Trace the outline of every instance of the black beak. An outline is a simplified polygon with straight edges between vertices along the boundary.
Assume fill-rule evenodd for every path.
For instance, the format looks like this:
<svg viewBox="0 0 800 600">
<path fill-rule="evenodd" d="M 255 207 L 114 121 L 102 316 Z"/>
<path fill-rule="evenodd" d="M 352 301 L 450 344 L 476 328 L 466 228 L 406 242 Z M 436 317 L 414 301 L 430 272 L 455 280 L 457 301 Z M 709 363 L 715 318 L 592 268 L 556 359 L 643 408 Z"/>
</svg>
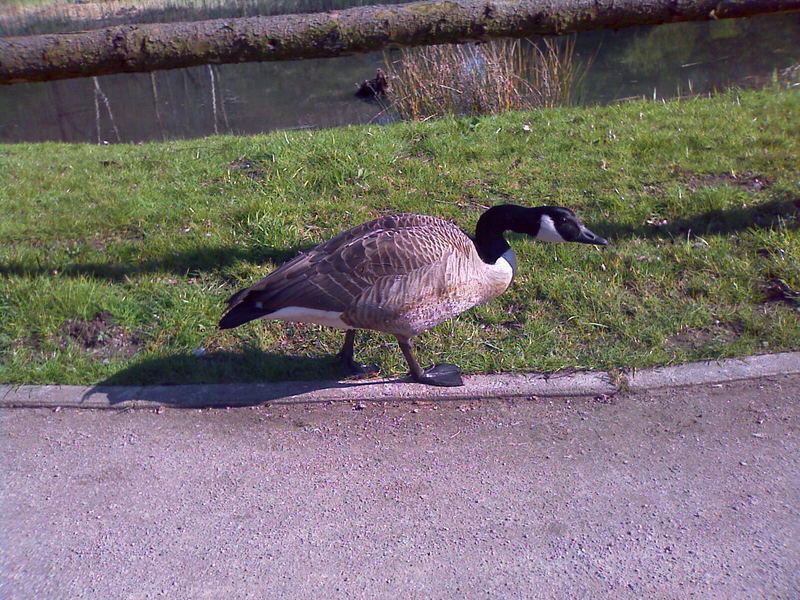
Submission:
<svg viewBox="0 0 800 600">
<path fill-rule="evenodd" d="M 578 237 L 575 241 L 581 243 L 591 244 L 598 245 L 607 245 L 608 241 L 604 238 L 598 236 L 583 226 Z"/>
</svg>

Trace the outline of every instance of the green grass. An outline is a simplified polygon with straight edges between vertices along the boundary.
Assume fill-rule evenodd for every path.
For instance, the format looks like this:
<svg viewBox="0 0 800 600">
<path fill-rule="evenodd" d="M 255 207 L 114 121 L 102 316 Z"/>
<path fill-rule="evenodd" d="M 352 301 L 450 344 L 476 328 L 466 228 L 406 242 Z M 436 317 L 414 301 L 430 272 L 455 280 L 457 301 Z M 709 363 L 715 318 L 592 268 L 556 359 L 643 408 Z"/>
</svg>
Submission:
<svg viewBox="0 0 800 600">
<path fill-rule="evenodd" d="M 525 205 L 557 204 L 574 208 L 594 231 L 611 239 L 608 248 L 536 243 L 512 236 L 520 267 L 511 289 L 498 299 L 439 326 L 419 338 L 421 362 L 454 361 L 468 372 L 549 371 L 572 368 L 627 368 L 800 348 L 800 315 L 795 291 L 800 289 L 800 96 L 794 91 L 769 90 L 663 103 L 640 102 L 597 108 L 562 108 L 473 119 L 451 119 L 415 123 L 133 145 L 102 146 L 53 144 L 0 145 L 0 381 L 15 383 L 136 383 L 238 381 L 330 377 L 340 374 L 332 355 L 341 343 L 341 332 L 317 326 L 258 321 L 224 333 L 215 328 L 227 295 L 259 278 L 299 250 L 312 246 L 349 227 L 387 212 L 410 211 L 445 216 L 471 232 L 483 206 L 510 200 Z M 367 331 L 357 341 L 358 360 L 381 363 L 385 373 L 404 374 L 406 367 L 392 337 Z"/>
</svg>

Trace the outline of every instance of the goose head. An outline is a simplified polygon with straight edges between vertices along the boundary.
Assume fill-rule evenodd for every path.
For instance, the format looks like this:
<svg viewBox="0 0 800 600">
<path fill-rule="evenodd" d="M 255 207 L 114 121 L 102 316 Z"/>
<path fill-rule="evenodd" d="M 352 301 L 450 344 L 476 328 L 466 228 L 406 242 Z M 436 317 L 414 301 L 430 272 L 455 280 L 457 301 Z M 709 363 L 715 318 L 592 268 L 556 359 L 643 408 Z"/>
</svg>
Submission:
<svg viewBox="0 0 800 600">
<path fill-rule="evenodd" d="M 562 207 L 546 206 L 531 210 L 535 213 L 529 213 L 526 233 L 538 240 L 550 242 L 572 242 L 599 245 L 608 245 L 608 240 L 595 234 L 587 228 L 572 210 Z"/>
<path fill-rule="evenodd" d="M 503 235 L 507 231 L 525 234 L 537 240 L 551 242 L 574 242 L 587 244 L 606 245 L 607 240 L 595 234 L 587 228 L 573 211 L 564 207 L 546 206 L 531 208 L 508 204 L 491 207 L 479 219 L 476 229 L 475 244 L 480 257 L 487 263 L 494 264 L 496 260 L 507 252 L 510 248 Z"/>
</svg>

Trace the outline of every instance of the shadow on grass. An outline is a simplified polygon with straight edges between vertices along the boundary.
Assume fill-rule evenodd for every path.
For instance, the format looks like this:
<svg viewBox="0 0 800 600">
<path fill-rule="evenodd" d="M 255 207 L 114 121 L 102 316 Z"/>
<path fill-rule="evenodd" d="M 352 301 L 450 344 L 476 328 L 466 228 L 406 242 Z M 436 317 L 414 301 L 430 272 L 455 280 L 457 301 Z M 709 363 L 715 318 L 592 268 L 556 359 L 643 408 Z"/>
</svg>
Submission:
<svg viewBox="0 0 800 600">
<path fill-rule="evenodd" d="M 632 227 L 610 222 L 593 222 L 591 227 L 597 234 L 611 239 L 630 238 L 667 238 L 684 237 L 690 234 L 698 235 L 730 234 L 752 228 L 771 229 L 782 223 L 789 229 L 797 229 L 800 225 L 800 199 L 778 200 L 742 208 L 709 211 L 660 225 L 646 225 L 638 227 Z"/>
<path fill-rule="evenodd" d="M 311 244 L 282 249 L 263 247 L 246 248 L 238 246 L 198 247 L 184 251 L 171 253 L 161 258 L 125 263 L 102 262 L 63 264 L 59 263 L 43 264 L 25 264 L 17 262 L 0 263 L 0 276 L 33 276 L 51 274 L 57 271 L 62 275 L 73 276 L 89 276 L 94 278 L 120 281 L 128 277 L 144 273 L 171 272 L 180 276 L 196 273 L 217 271 L 239 262 L 262 264 L 269 262 L 280 264 L 313 247 Z M 800 198 L 777 200 L 744 208 L 710 211 L 688 217 L 662 225 L 647 225 L 632 227 L 608 221 L 592 221 L 592 230 L 598 234 L 611 239 L 634 238 L 674 238 L 688 235 L 729 234 L 755 227 L 766 229 L 773 228 L 782 222 L 786 227 L 793 229 L 800 227 Z"/>
<path fill-rule="evenodd" d="M 199 357 L 181 354 L 143 360 L 119 371 L 91 388 L 84 396 L 85 401 L 95 395 L 104 395 L 112 405 L 130 402 L 154 402 L 184 408 L 254 406 L 277 400 L 287 402 L 294 396 L 328 388 L 345 388 L 368 385 L 384 385 L 384 381 L 339 380 L 346 375 L 334 357 L 315 358 L 296 357 L 264 352 L 250 347 L 241 352 L 212 352 Z"/>
<path fill-rule="evenodd" d="M 184 251 L 171 253 L 161 258 L 124 263 L 102 262 L 75 263 L 65 265 L 60 263 L 42 264 L 25 264 L 17 262 L 0 263 L 0 276 L 36 276 L 58 272 L 62 275 L 73 276 L 89 276 L 99 279 L 119 281 L 131 276 L 146 273 L 171 272 L 181 276 L 194 273 L 215 271 L 239 262 L 263 264 L 269 261 L 279 265 L 314 246 L 305 245 L 281 249 L 265 247 L 246 248 L 237 246 L 199 247 Z"/>
</svg>

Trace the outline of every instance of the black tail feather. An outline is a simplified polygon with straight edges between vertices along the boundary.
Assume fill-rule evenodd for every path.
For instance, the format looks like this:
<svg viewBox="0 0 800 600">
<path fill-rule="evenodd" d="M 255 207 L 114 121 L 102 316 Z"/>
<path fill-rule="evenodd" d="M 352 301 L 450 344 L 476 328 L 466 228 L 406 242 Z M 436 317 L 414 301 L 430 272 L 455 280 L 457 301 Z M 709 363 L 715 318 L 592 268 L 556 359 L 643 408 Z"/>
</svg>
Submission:
<svg viewBox="0 0 800 600">
<path fill-rule="evenodd" d="M 223 316 L 218 325 L 219 329 L 231 329 L 253 320 L 260 318 L 266 314 L 264 310 L 258 309 L 251 305 L 243 304 L 239 304 L 230 310 Z"/>
</svg>

